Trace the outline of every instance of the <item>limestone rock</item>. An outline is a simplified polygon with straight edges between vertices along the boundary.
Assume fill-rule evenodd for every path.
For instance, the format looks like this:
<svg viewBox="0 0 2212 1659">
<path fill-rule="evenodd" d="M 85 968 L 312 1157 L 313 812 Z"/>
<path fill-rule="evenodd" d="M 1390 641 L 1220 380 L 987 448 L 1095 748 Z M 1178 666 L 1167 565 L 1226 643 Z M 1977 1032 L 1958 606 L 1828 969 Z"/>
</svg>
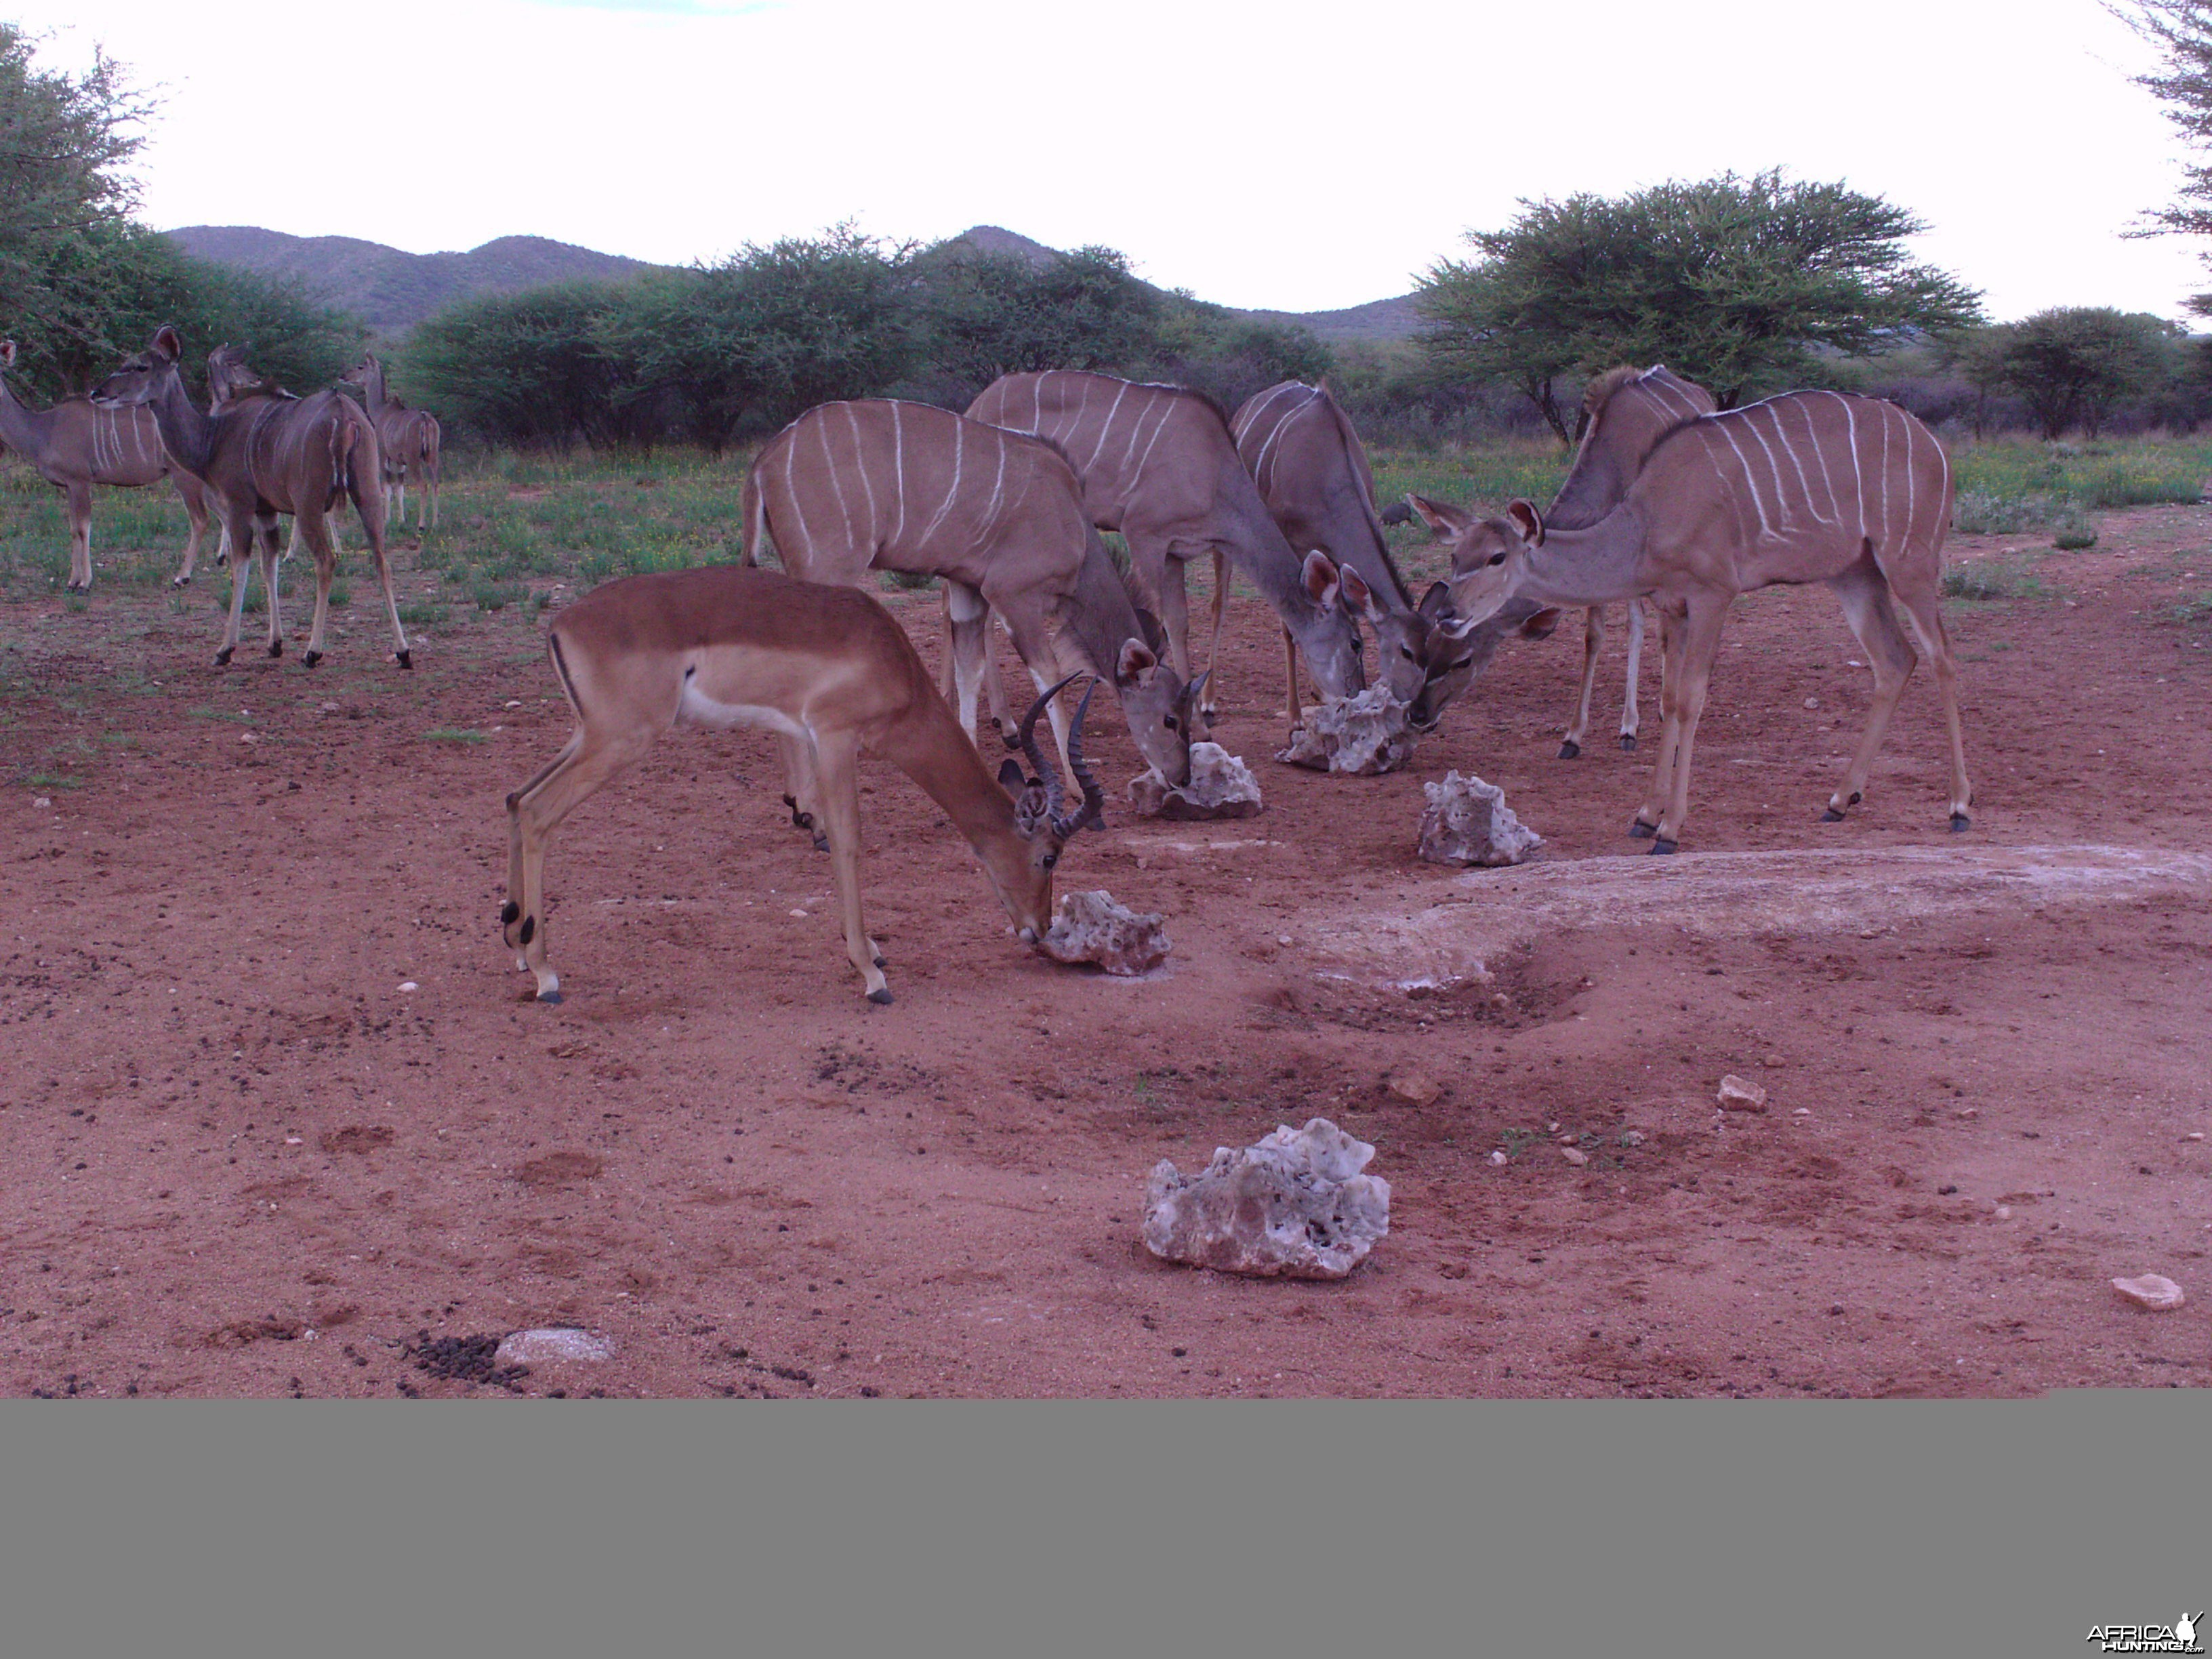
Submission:
<svg viewBox="0 0 2212 1659">
<path fill-rule="evenodd" d="M 541 1328 L 518 1331 L 507 1335 L 499 1344 L 494 1358 L 500 1366 L 526 1365 L 560 1362 L 601 1362 L 612 1358 L 616 1349 L 611 1340 L 576 1328 Z"/>
<path fill-rule="evenodd" d="M 1768 1094 L 1762 1086 L 1730 1073 L 1721 1079 L 1717 1096 L 1719 1106 L 1725 1110 L 1763 1113 L 1766 1109 Z"/>
<path fill-rule="evenodd" d="M 1139 815 L 1176 821 L 1237 819 L 1255 816 L 1262 808 L 1261 794 L 1255 778 L 1243 761 L 1212 742 L 1201 741 L 1189 744 L 1190 780 L 1180 788 L 1170 788 L 1156 770 L 1150 769 L 1131 781 L 1127 793 L 1133 806 Z"/>
<path fill-rule="evenodd" d="M 1394 1097 L 1416 1107 L 1425 1107 L 1433 1103 L 1442 1094 L 1442 1085 L 1432 1077 L 1416 1072 L 1402 1072 L 1393 1075 L 1387 1080 L 1387 1091 Z"/>
<path fill-rule="evenodd" d="M 1101 890 L 1063 894 L 1054 920 L 1039 947 L 1054 960 L 1071 964 L 1094 963 L 1110 975 L 1134 977 L 1161 965 L 1172 948 L 1158 914 L 1133 914 Z"/>
<path fill-rule="evenodd" d="M 1279 761 L 1340 774 L 1377 775 L 1401 767 L 1412 754 L 1415 739 L 1407 722 L 1407 705 L 1391 700 L 1387 686 L 1379 683 L 1352 697 L 1330 699 L 1303 709 L 1300 726 L 1293 733 L 1290 745 L 1277 755 Z"/>
<path fill-rule="evenodd" d="M 1519 864 L 1542 842 L 1541 837 L 1522 824 L 1504 803 L 1502 789 L 1475 776 L 1463 777 L 1453 769 L 1440 781 L 1423 785 L 1428 803 L 1421 821 L 1419 855 L 1427 862 L 1493 867 Z"/>
<path fill-rule="evenodd" d="M 1387 1231 L 1390 1190 L 1386 1180 L 1361 1173 L 1376 1150 L 1318 1117 L 1300 1131 L 1284 1125 L 1255 1145 L 1240 1151 L 1218 1147 L 1206 1169 L 1188 1178 L 1164 1159 L 1148 1178 L 1143 1236 L 1146 1248 L 1158 1258 L 1251 1276 L 1331 1279 L 1346 1277 Z"/>
<path fill-rule="evenodd" d="M 2160 1275 L 2146 1273 L 2132 1279 L 2113 1279 L 2112 1287 L 2122 1296 L 2144 1308 L 2154 1310 L 2170 1310 L 2183 1306 L 2186 1299 L 2182 1290 L 2174 1281 Z"/>
</svg>

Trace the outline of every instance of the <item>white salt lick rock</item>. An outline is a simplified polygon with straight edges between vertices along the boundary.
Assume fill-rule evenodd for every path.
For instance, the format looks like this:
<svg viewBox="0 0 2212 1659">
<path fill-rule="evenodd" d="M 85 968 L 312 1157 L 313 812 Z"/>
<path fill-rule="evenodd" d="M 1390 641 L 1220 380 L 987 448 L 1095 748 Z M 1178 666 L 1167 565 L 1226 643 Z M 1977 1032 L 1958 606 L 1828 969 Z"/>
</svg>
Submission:
<svg viewBox="0 0 2212 1659">
<path fill-rule="evenodd" d="M 1420 825 L 1419 856 L 1427 861 L 1452 865 L 1493 867 L 1519 864 L 1542 843 L 1542 838 L 1522 824 L 1505 805 L 1502 789 L 1475 776 L 1463 777 L 1453 769 L 1441 781 L 1424 784 L 1427 804 Z"/>
<path fill-rule="evenodd" d="M 1216 744 L 1202 740 L 1189 745 L 1190 778 L 1185 785 L 1171 789 L 1156 770 L 1149 770 L 1132 781 L 1128 788 L 1129 801 L 1139 815 L 1174 821 L 1238 819 L 1257 815 L 1263 805 L 1257 781 L 1243 762 Z"/>
<path fill-rule="evenodd" d="M 1390 1189 L 1386 1180 L 1362 1173 L 1376 1150 L 1319 1117 L 1298 1131 L 1285 1125 L 1247 1149 L 1218 1148 L 1207 1168 L 1188 1178 L 1164 1159 L 1148 1178 L 1143 1237 L 1146 1248 L 1158 1258 L 1249 1276 L 1329 1279 L 1346 1278 L 1387 1232 Z"/>
<path fill-rule="evenodd" d="M 1300 726 L 1292 734 L 1290 745 L 1278 754 L 1279 761 L 1340 774 L 1378 775 L 1400 768 L 1412 754 L 1415 739 L 1408 726 L 1407 704 L 1391 700 L 1387 686 L 1379 683 L 1349 698 L 1332 698 L 1303 709 Z"/>
<path fill-rule="evenodd" d="M 1163 964 L 1172 948 L 1158 914 L 1136 914 L 1116 902 L 1109 893 L 1099 890 L 1063 895 L 1054 920 L 1038 948 L 1054 960 L 1069 964 L 1094 963 L 1110 975 L 1133 977 Z"/>
</svg>

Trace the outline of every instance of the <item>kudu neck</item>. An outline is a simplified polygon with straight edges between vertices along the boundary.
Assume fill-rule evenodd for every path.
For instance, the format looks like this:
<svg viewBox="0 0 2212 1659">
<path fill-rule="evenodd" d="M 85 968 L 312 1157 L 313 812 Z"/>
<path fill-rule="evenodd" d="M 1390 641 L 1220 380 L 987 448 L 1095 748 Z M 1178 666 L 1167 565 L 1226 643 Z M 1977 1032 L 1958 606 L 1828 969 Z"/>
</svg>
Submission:
<svg viewBox="0 0 2212 1659">
<path fill-rule="evenodd" d="M 204 476 L 212 454 L 216 422 L 195 404 L 186 390 L 180 372 L 172 368 L 161 380 L 149 403 L 164 448 L 180 466 L 196 477 Z"/>
<path fill-rule="evenodd" d="M 0 441 L 28 457 L 35 457 L 42 451 L 52 425 L 52 410 L 34 411 L 21 404 L 5 375 L 0 375 Z"/>
<path fill-rule="evenodd" d="M 1648 591 L 1641 565 L 1645 540 L 1644 522 L 1631 503 L 1623 503 L 1589 529 L 1547 529 L 1542 545 L 1528 553 L 1525 575 L 1515 588 L 1516 594 L 1551 605 L 1589 606 L 1632 598 Z"/>
<path fill-rule="evenodd" d="M 1085 553 L 1065 617 L 1066 627 L 1083 652 L 1093 672 L 1113 681 L 1123 641 L 1133 638 L 1149 647 L 1152 644 L 1126 586 L 1113 564 L 1110 555 L 1095 529 L 1090 531 Z"/>
</svg>

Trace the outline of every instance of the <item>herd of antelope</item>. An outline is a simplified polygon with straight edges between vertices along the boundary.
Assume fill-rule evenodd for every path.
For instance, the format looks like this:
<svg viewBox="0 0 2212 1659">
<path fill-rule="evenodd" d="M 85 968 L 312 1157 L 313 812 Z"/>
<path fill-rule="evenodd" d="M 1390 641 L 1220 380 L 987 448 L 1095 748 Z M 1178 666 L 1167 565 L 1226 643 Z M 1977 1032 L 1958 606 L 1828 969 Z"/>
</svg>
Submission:
<svg viewBox="0 0 2212 1659">
<path fill-rule="evenodd" d="M 555 759 L 508 798 L 509 868 L 502 936 L 547 1002 L 562 994 L 546 959 L 544 854 L 555 827 L 674 725 L 761 727 L 777 737 L 793 820 L 831 855 L 848 952 L 872 1002 L 892 998 L 859 899 L 858 755 L 878 753 L 914 778 L 967 838 L 1019 937 L 1036 945 L 1050 927 L 1054 870 L 1070 836 L 1103 820 L 1103 791 L 1082 759 L 1083 726 L 1097 684 L 1109 685 L 1139 755 L 1171 787 L 1189 779 L 1191 744 L 1211 732 L 1220 684 L 1213 667 L 1232 568 L 1273 606 L 1284 632 L 1288 718 L 1299 718 L 1301 667 L 1328 698 L 1367 689 L 1362 623 L 1376 641 L 1378 678 L 1418 730 L 1431 730 L 1509 636 L 1546 637 L 1565 606 L 1586 611 L 1583 678 L 1559 757 L 1582 753 L 1608 605 L 1626 602 L 1632 640 L 1620 745 L 1638 745 L 1637 678 L 1647 606 L 1660 622 L 1662 727 L 1650 787 L 1628 831 L 1671 854 L 1687 819 L 1691 756 L 1726 612 L 1736 595 L 1778 583 L 1826 582 L 1869 657 L 1875 691 L 1863 738 L 1823 816 L 1834 822 L 1861 800 L 1887 722 L 1919 658 L 1932 659 L 1950 744 L 1950 829 L 1965 830 L 1972 799 L 1939 580 L 1954 489 L 1948 457 L 1927 427 L 1893 404 L 1841 393 L 1796 392 L 1731 410 L 1666 368 L 1616 368 L 1589 383 L 1578 452 L 1548 508 L 1516 499 L 1493 517 L 1414 495 L 1384 512 L 1353 424 L 1327 389 L 1285 381 L 1229 412 L 1197 392 L 1068 370 L 1005 375 L 962 413 L 896 399 L 838 402 L 809 410 L 763 447 L 744 483 L 741 562 L 608 582 L 554 616 L 547 652 L 578 724 Z M 185 386 L 182 341 L 167 327 L 88 396 L 31 411 L 5 387 L 16 347 L 0 341 L 0 437 L 69 498 L 72 592 L 90 586 L 89 485 L 175 482 L 192 527 L 176 583 L 188 582 L 210 509 L 234 580 L 220 665 L 237 648 L 249 560 L 259 558 L 269 608 L 268 653 L 282 655 L 277 516 L 314 555 L 319 588 L 305 662 L 321 658 L 341 504 L 352 501 L 377 567 L 400 666 L 412 666 L 385 549 L 392 501 L 412 477 L 435 521 L 439 426 L 388 395 L 378 360 L 366 355 L 337 389 L 298 398 L 266 382 L 229 346 L 210 356 L 207 409 Z M 861 589 L 870 569 L 937 577 L 945 599 L 943 678 L 932 678 L 904 629 Z M 1416 599 L 1389 554 L 1383 526 L 1418 517 L 1449 551 L 1450 575 Z M 1207 668 L 1194 674 L 1184 565 L 1210 556 L 1214 576 Z M 1001 627 L 1038 693 L 1017 721 L 994 657 Z M 975 738 L 981 697 L 1010 750 L 994 775 Z M 1072 720 L 1057 694 L 1090 678 Z M 1127 544 L 1126 567 L 1108 551 L 1103 530 Z M 785 574 L 757 568 L 772 545 Z"/>
</svg>

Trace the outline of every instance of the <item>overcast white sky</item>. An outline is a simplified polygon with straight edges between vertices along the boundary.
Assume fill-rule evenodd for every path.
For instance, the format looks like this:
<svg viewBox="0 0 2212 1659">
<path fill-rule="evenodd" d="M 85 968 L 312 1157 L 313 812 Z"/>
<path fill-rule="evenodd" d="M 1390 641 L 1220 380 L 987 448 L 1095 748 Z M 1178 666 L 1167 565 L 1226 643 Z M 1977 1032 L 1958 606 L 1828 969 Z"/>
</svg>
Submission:
<svg viewBox="0 0 2212 1659">
<path fill-rule="evenodd" d="M 2173 133 L 2131 76 L 2148 63 L 2142 46 L 2093 0 L 1627 0 L 1493 4 L 1491 0 L 1127 1 L 1068 6 L 1042 0 L 384 0 L 374 5 L 119 0 L 16 0 L 25 27 L 54 31 L 52 59 L 79 64 L 98 42 L 167 97 L 143 159 L 145 216 L 156 226 L 254 224 L 300 234 L 347 234 L 422 252 L 530 233 L 677 264 L 852 216 L 873 234 L 929 240 L 992 222 L 1060 247 L 1098 241 L 1127 252 L 1144 276 L 1231 305 L 1307 311 L 1399 294 L 1468 228 L 1506 223 L 1516 200 L 1782 165 L 1802 179 L 1841 179 L 1908 206 L 1929 225 L 1917 251 L 1982 289 L 2001 319 L 2062 303 L 2112 304 L 2176 316 L 2182 296 L 2212 287 L 2190 241 L 2122 240 L 2131 220 L 2169 198 L 2178 176 Z"/>
</svg>

